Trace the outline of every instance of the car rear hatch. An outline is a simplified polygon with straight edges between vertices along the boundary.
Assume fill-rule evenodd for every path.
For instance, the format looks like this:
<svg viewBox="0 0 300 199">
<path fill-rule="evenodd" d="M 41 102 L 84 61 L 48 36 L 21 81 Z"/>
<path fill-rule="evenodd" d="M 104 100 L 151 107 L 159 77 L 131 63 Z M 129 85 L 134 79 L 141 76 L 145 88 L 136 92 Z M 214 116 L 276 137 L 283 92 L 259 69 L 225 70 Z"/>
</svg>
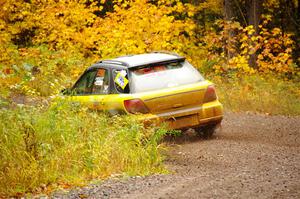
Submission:
<svg viewBox="0 0 300 199">
<path fill-rule="evenodd" d="M 141 99 L 148 109 L 150 113 L 157 114 L 165 113 L 185 109 L 192 108 L 196 106 L 198 107 L 202 104 L 208 84 L 196 69 L 191 66 L 187 61 L 177 61 L 173 62 L 160 64 L 160 63 L 139 67 L 132 69 L 130 74 L 131 80 L 130 87 L 132 92 L 136 94 L 137 98 Z"/>
<path fill-rule="evenodd" d="M 187 86 L 178 87 L 175 89 L 166 89 L 146 94 L 145 96 L 141 95 L 141 98 L 151 113 L 158 114 L 160 113 L 174 111 L 179 109 L 188 108 L 201 105 L 202 104 L 206 89 L 206 85 L 199 83 L 195 84 L 191 84 Z"/>
</svg>

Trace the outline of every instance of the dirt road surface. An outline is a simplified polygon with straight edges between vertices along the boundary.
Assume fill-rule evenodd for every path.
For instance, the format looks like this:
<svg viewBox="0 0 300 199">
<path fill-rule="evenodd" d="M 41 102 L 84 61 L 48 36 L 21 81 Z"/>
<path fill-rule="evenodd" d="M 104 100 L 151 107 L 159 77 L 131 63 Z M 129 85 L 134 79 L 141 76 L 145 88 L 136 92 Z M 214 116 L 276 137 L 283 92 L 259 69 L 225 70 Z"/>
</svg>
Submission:
<svg viewBox="0 0 300 199">
<path fill-rule="evenodd" d="M 209 140 L 202 139 L 197 136 L 191 131 L 180 137 L 176 138 L 166 138 L 166 144 L 171 148 L 166 163 L 172 174 L 164 175 L 157 175 L 146 177 L 136 177 L 125 180 L 110 180 L 102 184 L 94 185 L 71 191 L 65 194 L 57 193 L 52 196 L 54 198 L 300 198 L 300 117 L 270 116 L 262 114 L 244 113 L 226 113 L 222 126 L 213 138 Z"/>
</svg>

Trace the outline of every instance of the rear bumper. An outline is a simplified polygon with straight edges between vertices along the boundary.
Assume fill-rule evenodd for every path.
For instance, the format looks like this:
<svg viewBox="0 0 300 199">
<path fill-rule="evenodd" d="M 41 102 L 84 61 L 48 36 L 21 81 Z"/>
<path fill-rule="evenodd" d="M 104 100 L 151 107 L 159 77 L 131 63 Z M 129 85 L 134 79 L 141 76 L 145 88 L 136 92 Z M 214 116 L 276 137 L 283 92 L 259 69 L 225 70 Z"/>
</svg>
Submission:
<svg viewBox="0 0 300 199">
<path fill-rule="evenodd" d="M 217 100 L 212 102 L 206 103 L 201 106 L 194 107 L 178 110 L 167 112 L 156 114 L 152 114 L 140 115 L 139 119 L 143 120 L 146 125 L 153 124 L 159 124 L 163 122 L 167 124 L 170 129 L 183 129 L 195 127 L 204 126 L 209 124 L 216 123 L 216 124 L 221 122 L 223 118 L 223 107 L 221 103 Z"/>
</svg>

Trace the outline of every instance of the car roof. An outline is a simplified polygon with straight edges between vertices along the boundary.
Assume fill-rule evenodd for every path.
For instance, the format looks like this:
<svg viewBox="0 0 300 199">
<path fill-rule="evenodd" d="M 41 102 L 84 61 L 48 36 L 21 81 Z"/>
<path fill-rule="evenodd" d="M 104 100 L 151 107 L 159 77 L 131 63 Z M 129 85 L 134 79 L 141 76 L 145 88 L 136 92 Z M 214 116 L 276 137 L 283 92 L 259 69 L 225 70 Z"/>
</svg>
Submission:
<svg viewBox="0 0 300 199">
<path fill-rule="evenodd" d="M 99 61 L 101 62 L 98 63 L 107 64 L 111 65 L 110 64 L 114 65 L 123 66 L 129 68 L 146 65 L 148 64 L 157 63 L 180 60 L 184 60 L 185 58 L 176 54 L 172 53 L 164 52 L 153 52 L 151 53 L 140 54 L 134 55 L 128 55 L 119 57 L 112 59 Z"/>
</svg>

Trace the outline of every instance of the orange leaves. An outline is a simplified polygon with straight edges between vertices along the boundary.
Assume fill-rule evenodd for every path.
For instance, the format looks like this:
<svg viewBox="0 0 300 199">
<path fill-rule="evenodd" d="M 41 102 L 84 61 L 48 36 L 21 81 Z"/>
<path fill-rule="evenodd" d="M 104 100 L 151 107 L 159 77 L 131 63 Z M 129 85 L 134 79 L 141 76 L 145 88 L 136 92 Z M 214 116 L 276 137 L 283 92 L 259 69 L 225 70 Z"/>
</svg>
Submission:
<svg viewBox="0 0 300 199">
<path fill-rule="evenodd" d="M 7 68 L 3 70 L 3 72 L 5 75 L 9 75 L 13 73 L 13 70 L 11 68 Z"/>
<path fill-rule="evenodd" d="M 241 73 L 251 74 L 255 73 L 255 70 L 249 66 L 247 57 L 245 56 L 238 55 L 234 57 L 228 61 L 228 69 L 236 69 L 238 71 L 243 72 Z"/>
<path fill-rule="evenodd" d="M 14 20 L 20 20 L 19 24 L 8 24 L 8 31 L 13 37 L 25 30 L 32 30 L 33 34 L 29 39 L 33 45 L 47 44 L 53 50 L 76 48 L 85 54 L 96 53 L 102 57 L 113 56 L 121 54 L 134 53 L 140 53 L 150 49 L 159 49 L 163 48 L 167 50 L 179 49 L 173 43 L 187 42 L 185 37 L 190 37 L 194 36 L 195 24 L 189 17 L 193 17 L 197 10 L 195 6 L 175 0 L 159 1 L 157 5 L 144 0 L 113 0 L 114 12 L 108 13 L 103 18 L 95 14 L 103 9 L 102 5 L 106 2 L 105 0 L 88 2 L 75 0 L 63 1 L 50 0 L 41 2 L 39 1 L 33 1 L 29 3 L 23 2 L 16 2 L 8 0 L 2 9 L 6 9 L 7 18 Z M 174 12 L 185 15 L 185 20 L 176 20 L 174 16 L 169 15 Z M 115 55 L 110 53 L 115 52 Z"/>
<path fill-rule="evenodd" d="M 247 35 L 252 36 L 255 32 L 253 25 L 250 25 L 246 27 L 243 29 L 243 33 L 244 31 Z"/>
<path fill-rule="evenodd" d="M 282 34 L 281 29 L 279 28 L 273 28 L 275 29 L 271 30 L 271 33 L 275 36 Z"/>
<path fill-rule="evenodd" d="M 261 72 L 265 73 L 274 72 L 284 74 L 290 73 L 294 74 L 296 73 L 292 57 L 292 55 L 294 44 L 290 34 L 283 33 L 280 28 L 274 27 L 276 28 L 270 29 L 266 28 L 267 23 L 271 20 L 270 16 L 264 16 L 263 24 L 259 26 L 259 33 L 255 34 L 254 26 L 249 26 L 242 28 L 238 23 L 232 22 L 217 22 L 221 30 L 218 34 L 213 37 L 218 38 L 213 42 L 212 47 L 222 49 L 224 53 L 220 53 L 224 61 L 219 63 L 224 70 L 215 69 L 216 72 L 221 72 L 236 71 L 240 73 L 250 73 Z M 256 61 L 257 65 L 254 70 L 253 66 L 249 66 L 248 64 L 250 57 L 254 54 L 256 54 Z M 206 46 L 212 48 L 208 45 Z"/>
<path fill-rule="evenodd" d="M 96 47 L 101 57 L 110 57 L 117 56 L 121 54 L 125 54 L 142 53 L 148 51 L 161 49 L 170 50 L 181 50 L 182 46 L 182 42 L 186 42 L 184 33 L 188 34 L 188 36 L 192 37 L 196 27 L 193 21 L 189 19 L 181 20 L 176 20 L 174 16 L 168 14 L 174 11 L 179 12 L 185 12 L 187 7 L 189 12 L 194 12 L 191 5 L 182 4 L 180 1 L 172 6 L 168 6 L 171 1 L 159 1 L 157 6 L 144 0 L 139 0 L 127 2 L 129 7 L 125 8 L 121 6 L 121 2 L 115 7 L 115 11 L 112 13 L 108 13 L 107 17 L 101 19 L 97 19 L 93 28 L 99 35 L 97 42 L 105 45 L 96 46 Z"/>
<path fill-rule="evenodd" d="M 295 67 L 291 56 L 295 45 L 289 34 L 283 34 L 280 28 L 268 29 L 267 24 L 273 19 L 268 15 L 264 15 L 258 34 L 256 35 L 253 26 L 243 27 L 237 22 L 217 21 L 213 26 L 208 19 L 204 30 L 194 21 L 202 10 L 213 13 L 219 13 L 222 8 L 222 0 L 208 0 L 200 2 L 197 6 L 177 0 L 160 0 L 156 1 L 138 0 L 115 0 L 111 1 L 101 0 L 74 0 L 22 1 L 6 0 L 0 2 L 0 66 L 0 72 L 4 68 L 9 68 L 13 65 L 18 66 L 21 70 L 19 79 L 16 83 L 22 82 L 23 77 L 27 77 L 30 72 L 23 69 L 24 64 L 30 64 L 40 70 L 42 74 L 34 74 L 35 80 L 25 81 L 22 85 L 26 91 L 31 89 L 43 93 L 35 84 L 44 84 L 57 76 L 63 79 L 70 76 L 74 78 L 90 63 L 101 58 L 105 58 L 128 54 L 142 53 L 155 50 L 163 50 L 174 51 L 184 55 L 195 65 L 199 67 L 205 62 L 214 62 L 218 65 L 209 65 L 210 70 L 218 73 L 226 73 L 230 71 L 237 71 L 241 73 L 265 72 L 274 71 L 280 73 L 292 73 Z M 257 53 L 257 69 L 252 69 L 248 63 L 249 57 Z M 14 76 L 9 71 L 1 72 L 2 76 Z"/>
<path fill-rule="evenodd" d="M 75 78 L 90 61 L 102 58 L 113 57 L 126 54 L 142 53 L 155 50 L 165 50 L 183 52 L 196 59 L 200 56 L 197 46 L 195 31 L 197 27 L 192 18 L 198 10 L 196 6 L 176 0 L 161 0 L 156 3 L 145 0 L 113 0 L 110 10 L 106 8 L 107 1 L 66 0 L 30 1 L 19 1 L 7 0 L 0 6 L 0 45 L 4 48 L 0 48 L 0 63 L 7 68 L 15 64 L 20 70 L 17 85 L 21 92 L 30 93 L 34 92 L 43 95 L 47 95 L 53 91 L 57 91 L 59 87 L 54 89 L 49 85 L 60 85 L 53 80 L 68 79 L 67 77 Z M 29 64 L 41 71 L 36 74 L 23 68 L 24 64 Z M 13 44 L 17 37 L 19 44 Z M 6 71 L 4 75 L 11 72 Z M 105 6 L 106 14 L 103 10 Z"/>
<path fill-rule="evenodd" d="M 292 39 L 290 34 L 282 33 L 281 28 L 274 28 L 269 31 L 262 26 L 262 31 L 261 29 L 259 40 L 258 40 L 260 47 L 260 52 L 257 62 L 259 66 L 259 70 L 262 72 L 266 72 L 273 71 L 280 73 L 294 73 L 294 70 L 292 56 L 292 52 L 294 43 Z"/>
</svg>

